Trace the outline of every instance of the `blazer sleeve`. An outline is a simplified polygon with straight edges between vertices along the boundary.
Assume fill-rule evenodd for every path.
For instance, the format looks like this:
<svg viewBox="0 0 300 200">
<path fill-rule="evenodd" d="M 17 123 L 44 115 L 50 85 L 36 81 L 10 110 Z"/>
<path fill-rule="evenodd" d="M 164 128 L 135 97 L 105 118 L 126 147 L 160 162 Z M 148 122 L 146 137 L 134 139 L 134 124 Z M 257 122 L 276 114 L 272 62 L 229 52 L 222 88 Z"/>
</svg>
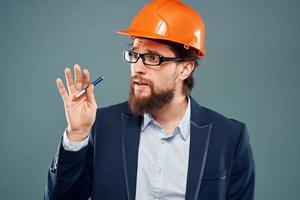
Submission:
<svg viewBox="0 0 300 200">
<path fill-rule="evenodd" d="M 255 166 L 252 152 L 251 147 L 249 143 L 249 137 L 247 129 L 244 124 L 241 130 L 239 142 L 236 149 L 233 165 L 232 171 L 230 176 L 227 200 L 254 200 L 255 177 Z"/>
<path fill-rule="evenodd" d="M 45 191 L 44 196 L 44 200 L 84 200 L 88 199 L 91 195 L 92 182 L 93 162 L 93 138 L 91 134 L 88 146 L 83 148 L 77 152 L 67 151 L 63 148 L 62 144 L 60 143 L 58 150 L 54 159 L 48 172 L 48 180 Z"/>
</svg>

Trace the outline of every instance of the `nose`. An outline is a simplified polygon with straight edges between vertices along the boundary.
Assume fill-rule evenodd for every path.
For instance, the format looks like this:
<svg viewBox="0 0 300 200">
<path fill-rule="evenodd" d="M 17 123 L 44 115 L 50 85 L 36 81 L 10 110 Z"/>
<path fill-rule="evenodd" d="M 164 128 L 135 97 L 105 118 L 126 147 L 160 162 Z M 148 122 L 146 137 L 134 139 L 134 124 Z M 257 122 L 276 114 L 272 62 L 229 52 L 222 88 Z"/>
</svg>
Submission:
<svg viewBox="0 0 300 200">
<path fill-rule="evenodd" d="M 138 63 L 131 63 L 131 73 L 132 75 L 137 74 L 145 74 L 147 69 L 147 68 L 142 61 L 141 57 L 137 62 Z"/>
</svg>

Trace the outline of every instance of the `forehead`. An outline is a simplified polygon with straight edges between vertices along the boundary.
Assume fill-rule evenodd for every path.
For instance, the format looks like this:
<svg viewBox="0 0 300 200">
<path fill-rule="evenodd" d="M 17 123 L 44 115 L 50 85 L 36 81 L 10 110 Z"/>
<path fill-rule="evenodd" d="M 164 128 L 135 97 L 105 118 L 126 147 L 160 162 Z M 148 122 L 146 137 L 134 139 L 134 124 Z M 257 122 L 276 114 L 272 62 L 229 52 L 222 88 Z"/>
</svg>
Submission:
<svg viewBox="0 0 300 200">
<path fill-rule="evenodd" d="M 161 43 L 157 41 L 149 39 L 141 38 L 135 38 L 133 41 L 132 48 L 133 50 L 146 51 L 154 51 L 164 53 L 173 54 L 173 53 L 169 45 Z"/>
</svg>

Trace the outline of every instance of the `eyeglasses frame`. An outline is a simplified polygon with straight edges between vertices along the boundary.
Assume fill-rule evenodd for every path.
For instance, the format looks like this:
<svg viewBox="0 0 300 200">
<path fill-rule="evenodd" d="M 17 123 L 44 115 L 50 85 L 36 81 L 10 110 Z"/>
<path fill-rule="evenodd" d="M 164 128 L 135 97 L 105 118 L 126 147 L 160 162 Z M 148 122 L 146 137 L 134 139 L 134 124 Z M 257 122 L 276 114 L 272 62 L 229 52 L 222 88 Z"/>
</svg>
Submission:
<svg viewBox="0 0 300 200">
<path fill-rule="evenodd" d="M 183 61 L 183 59 L 182 58 L 174 57 L 165 57 L 158 54 L 151 53 L 147 53 L 141 54 L 133 51 L 127 50 L 128 51 L 123 51 L 123 57 L 124 61 L 128 62 L 129 63 L 137 63 L 140 58 L 141 58 L 144 65 L 149 66 L 158 66 L 165 62 L 166 62 L 175 61 L 173 62 L 179 61 Z M 144 62 L 144 59 L 143 59 L 145 55 L 150 55 L 148 54 L 152 55 L 156 55 L 159 56 L 159 63 L 157 64 L 148 64 Z M 125 54 L 127 53 L 134 53 L 138 55 L 136 56 L 138 56 L 136 61 L 135 62 L 129 61 L 125 59 Z"/>
</svg>

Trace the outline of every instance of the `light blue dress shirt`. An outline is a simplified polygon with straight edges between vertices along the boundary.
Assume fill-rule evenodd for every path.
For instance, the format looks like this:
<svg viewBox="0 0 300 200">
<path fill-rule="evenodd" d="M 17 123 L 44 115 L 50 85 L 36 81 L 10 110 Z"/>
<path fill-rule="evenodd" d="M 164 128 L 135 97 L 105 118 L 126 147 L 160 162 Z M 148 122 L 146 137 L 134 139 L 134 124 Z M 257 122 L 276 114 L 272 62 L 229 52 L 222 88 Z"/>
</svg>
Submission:
<svg viewBox="0 0 300 200">
<path fill-rule="evenodd" d="M 152 118 L 150 114 L 144 114 L 144 120 L 141 127 L 140 140 L 138 156 L 137 184 L 136 187 L 136 200 L 184 200 L 185 196 L 187 179 L 188 165 L 189 156 L 190 136 L 190 100 L 188 100 L 188 106 L 183 118 L 171 134 L 167 135 L 161 125 Z"/>
</svg>

